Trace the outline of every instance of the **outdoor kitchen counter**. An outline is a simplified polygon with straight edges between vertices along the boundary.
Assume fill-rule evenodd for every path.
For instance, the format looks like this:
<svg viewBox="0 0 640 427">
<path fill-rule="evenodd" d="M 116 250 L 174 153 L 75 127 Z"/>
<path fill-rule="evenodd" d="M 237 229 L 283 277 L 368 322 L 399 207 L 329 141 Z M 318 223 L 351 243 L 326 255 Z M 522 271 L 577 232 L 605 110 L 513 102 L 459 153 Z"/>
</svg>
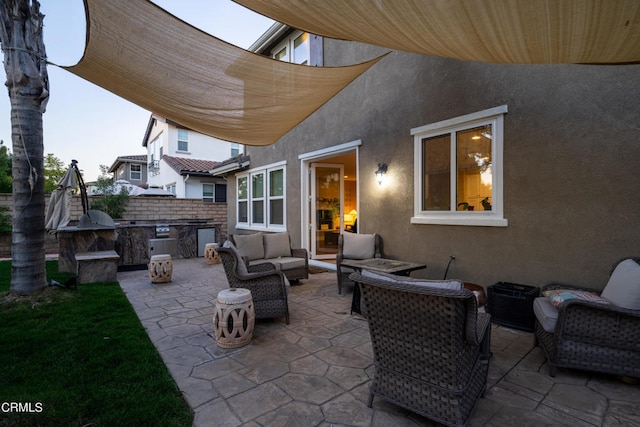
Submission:
<svg viewBox="0 0 640 427">
<path fill-rule="evenodd" d="M 119 270 L 145 268 L 150 261 L 149 246 L 149 240 L 156 238 L 156 228 L 159 224 L 170 227 L 169 237 L 177 239 L 178 257 L 187 258 L 198 256 L 197 235 L 199 229 L 208 228 L 214 228 L 217 240 L 221 235 L 221 223 L 180 221 L 144 223 L 137 221 L 135 223 L 125 222 L 114 224 L 116 229 L 102 226 L 80 228 L 76 226 L 63 227 L 57 230 L 59 242 L 59 271 L 77 273 L 76 253 L 111 250 L 115 250 L 119 254 L 118 266 Z"/>
<path fill-rule="evenodd" d="M 125 269 L 131 266 L 145 266 L 150 262 L 149 240 L 157 238 L 156 231 L 157 226 L 169 227 L 169 233 L 161 237 L 177 239 L 177 256 L 183 258 L 198 257 L 197 234 L 199 229 L 208 228 L 214 228 L 216 236 L 220 236 L 221 224 L 210 222 L 197 222 L 181 221 L 163 222 L 159 221 L 152 223 L 122 223 L 116 224 L 117 237 L 116 250 L 120 256 L 120 265 Z"/>
<path fill-rule="evenodd" d="M 77 262 L 75 258 L 76 253 L 105 251 L 114 250 L 116 242 L 116 232 L 113 227 L 97 226 L 80 228 L 76 226 L 67 226 L 57 229 L 58 245 L 58 268 L 60 272 L 64 272 L 77 273 Z"/>
</svg>

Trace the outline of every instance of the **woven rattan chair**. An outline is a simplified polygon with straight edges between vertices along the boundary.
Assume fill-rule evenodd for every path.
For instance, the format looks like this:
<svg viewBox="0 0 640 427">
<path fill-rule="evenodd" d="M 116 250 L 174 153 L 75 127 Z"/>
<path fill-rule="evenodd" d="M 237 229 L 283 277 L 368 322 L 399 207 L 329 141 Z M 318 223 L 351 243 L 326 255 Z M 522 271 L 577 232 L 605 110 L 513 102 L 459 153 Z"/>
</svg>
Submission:
<svg viewBox="0 0 640 427">
<path fill-rule="evenodd" d="M 289 241 L 290 255 L 285 256 L 280 258 L 271 260 L 273 262 L 277 264 L 281 264 L 287 260 L 294 259 L 298 259 L 304 261 L 299 267 L 289 268 L 280 268 L 287 278 L 287 279 L 296 283 L 301 279 L 308 279 L 309 272 L 308 263 L 308 253 L 306 249 L 300 248 L 292 248 L 290 237 L 287 232 L 286 237 Z M 264 260 L 250 260 L 247 265 L 252 265 L 264 262 Z M 230 234 L 228 238 L 235 245 L 237 245 L 236 239 L 234 235 Z M 284 234 L 286 233 L 276 233 L 279 234 Z"/>
<path fill-rule="evenodd" d="M 367 277 L 365 272 L 352 274 L 350 278 L 360 284 L 367 315 L 374 355 L 375 375 L 371 385 L 368 406 L 372 406 L 375 395 L 440 423 L 452 426 L 465 426 L 478 398 L 485 392 L 490 355 L 490 315 L 477 312 L 476 298 L 472 292 L 463 288 L 460 281 L 437 282 L 442 283 L 457 283 L 458 290 L 438 289 L 425 285 L 425 281 L 402 278 L 395 280 L 384 280 Z"/>
<path fill-rule="evenodd" d="M 540 301 L 534 301 L 534 310 L 536 314 L 535 334 L 536 342 L 545 352 L 550 376 L 555 376 L 558 367 L 571 368 L 630 377 L 640 378 L 640 310 L 632 310 L 614 305 L 576 299 L 568 299 L 558 306 L 556 323 L 553 332 L 545 330 L 536 306 Z M 543 287 L 542 291 L 558 289 L 582 290 L 600 293 L 595 290 L 557 283 L 552 283 Z M 640 264 L 640 258 L 624 258 L 633 260 Z M 623 259 L 614 264 L 611 274 L 616 267 Z"/>
<path fill-rule="evenodd" d="M 288 298 L 287 298 L 289 283 L 283 273 L 277 270 L 273 264 L 267 263 L 246 267 L 246 261 L 241 258 L 235 248 L 217 248 L 222 261 L 230 288 L 242 288 L 249 289 L 252 295 L 256 318 L 274 318 L 284 316 L 287 324 L 289 324 Z"/>
<path fill-rule="evenodd" d="M 360 234 L 347 233 L 340 235 L 338 239 L 338 252 L 336 256 L 336 265 L 338 289 L 340 295 L 343 285 L 354 285 L 355 283 L 349 279 L 349 275 L 355 271 L 351 268 L 343 266 L 340 263 L 345 259 L 363 259 L 363 257 L 359 255 L 352 256 L 357 252 L 362 252 L 362 247 L 357 247 L 352 250 L 349 247 L 345 248 L 345 234 L 348 241 L 356 239 L 357 240 L 365 239 L 369 236 L 373 236 L 373 244 L 370 250 L 371 255 L 367 258 L 382 258 L 382 240 L 379 234 L 366 235 Z M 359 241 L 356 245 L 358 246 Z"/>
</svg>

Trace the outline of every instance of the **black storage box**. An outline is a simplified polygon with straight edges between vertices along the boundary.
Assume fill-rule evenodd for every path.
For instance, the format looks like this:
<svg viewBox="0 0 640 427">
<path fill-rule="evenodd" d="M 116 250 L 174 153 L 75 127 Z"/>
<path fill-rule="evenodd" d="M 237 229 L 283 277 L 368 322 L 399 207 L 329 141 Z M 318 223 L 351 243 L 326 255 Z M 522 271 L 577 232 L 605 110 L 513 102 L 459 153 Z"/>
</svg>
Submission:
<svg viewBox="0 0 640 427">
<path fill-rule="evenodd" d="M 487 287 L 488 295 L 487 312 L 491 313 L 492 321 L 500 325 L 511 328 L 530 332 L 534 332 L 535 316 L 533 310 L 533 302 L 535 298 L 539 296 L 539 288 L 531 286 L 517 284 L 504 282 L 500 282 Z"/>
</svg>

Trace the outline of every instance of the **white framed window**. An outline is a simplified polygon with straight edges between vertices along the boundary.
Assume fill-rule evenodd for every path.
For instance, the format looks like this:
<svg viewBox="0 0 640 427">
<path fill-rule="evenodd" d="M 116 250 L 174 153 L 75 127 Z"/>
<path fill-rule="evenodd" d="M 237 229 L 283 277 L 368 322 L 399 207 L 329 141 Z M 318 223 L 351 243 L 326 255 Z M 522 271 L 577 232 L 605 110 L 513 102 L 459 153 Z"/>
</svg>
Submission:
<svg viewBox="0 0 640 427">
<path fill-rule="evenodd" d="M 239 155 L 240 151 L 240 147 L 238 143 L 236 143 L 232 142 L 231 144 L 230 142 L 230 157 L 235 157 Z"/>
<path fill-rule="evenodd" d="M 142 166 L 139 164 L 130 164 L 130 170 L 129 177 L 131 181 L 137 180 L 138 181 L 142 180 Z"/>
<path fill-rule="evenodd" d="M 507 105 L 497 107 L 412 129 L 411 133 L 414 137 L 414 172 L 415 180 L 414 213 L 411 222 L 417 224 L 433 224 L 479 226 L 507 226 L 508 222 L 503 215 L 503 137 L 504 116 L 507 112 Z"/>
<path fill-rule="evenodd" d="M 269 191 L 268 192 L 268 210 L 269 226 L 285 226 L 284 220 L 285 214 L 284 191 L 284 168 L 276 168 L 278 169 L 273 169 L 268 172 Z"/>
<path fill-rule="evenodd" d="M 214 184 L 202 184 L 202 200 L 203 202 L 212 203 L 214 202 Z"/>
<path fill-rule="evenodd" d="M 292 42 L 293 48 L 293 57 L 291 62 L 298 64 L 304 65 L 308 65 L 309 61 L 310 53 L 309 44 L 309 34 L 305 32 L 298 35 L 294 38 Z"/>
<path fill-rule="evenodd" d="M 180 151 L 187 152 L 188 150 L 188 130 L 184 129 L 178 129 L 177 134 L 177 141 L 178 145 L 177 150 Z"/>
<path fill-rule="evenodd" d="M 305 32 L 297 31 L 293 33 L 286 39 L 281 42 L 276 48 L 272 50 L 272 57 L 276 60 L 304 65 L 308 65 L 310 57 L 310 47 L 309 34 Z"/>
<path fill-rule="evenodd" d="M 164 186 L 166 190 L 174 195 L 176 195 L 176 184 L 174 183 Z"/>
<path fill-rule="evenodd" d="M 226 203 L 227 201 L 227 185 L 225 184 L 216 183 L 215 185 L 214 192 L 214 202 L 217 203 Z"/>
<path fill-rule="evenodd" d="M 236 176 L 237 190 L 237 227 L 263 230 L 284 229 L 286 222 L 286 173 L 285 162 L 281 162 L 262 168 L 257 168 Z"/>
</svg>

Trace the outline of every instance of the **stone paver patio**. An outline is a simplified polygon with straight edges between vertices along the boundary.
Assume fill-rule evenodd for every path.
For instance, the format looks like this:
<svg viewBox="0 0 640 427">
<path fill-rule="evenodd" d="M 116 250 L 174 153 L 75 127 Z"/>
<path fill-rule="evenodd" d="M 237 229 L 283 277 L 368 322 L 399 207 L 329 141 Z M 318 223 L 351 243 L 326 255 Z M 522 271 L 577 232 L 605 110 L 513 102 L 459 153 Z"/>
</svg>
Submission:
<svg viewBox="0 0 640 427">
<path fill-rule="evenodd" d="M 229 287 L 221 264 L 207 265 L 202 258 L 173 260 L 173 281 L 162 284 L 151 284 L 146 270 L 118 273 L 118 280 L 188 403 L 195 413 L 194 426 L 428 426 L 439 425 L 376 397 L 373 408 L 367 408 L 368 384 L 374 372 L 371 346 L 366 320 L 350 314 L 351 293 L 349 289 L 338 296 L 335 272 L 328 271 L 312 274 L 298 286 L 293 286 L 289 295 L 290 325 L 282 319 L 257 321 L 251 344 L 237 349 L 222 349 L 216 345 L 212 322 L 217 292 Z M 548 375 L 542 350 L 533 346 L 533 335 L 493 325 L 491 342 L 492 354 L 486 396 L 479 400 L 470 421 L 470 426 L 640 426 L 640 385 L 629 385 L 612 376 L 560 369 L 555 379 Z"/>
</svg>

